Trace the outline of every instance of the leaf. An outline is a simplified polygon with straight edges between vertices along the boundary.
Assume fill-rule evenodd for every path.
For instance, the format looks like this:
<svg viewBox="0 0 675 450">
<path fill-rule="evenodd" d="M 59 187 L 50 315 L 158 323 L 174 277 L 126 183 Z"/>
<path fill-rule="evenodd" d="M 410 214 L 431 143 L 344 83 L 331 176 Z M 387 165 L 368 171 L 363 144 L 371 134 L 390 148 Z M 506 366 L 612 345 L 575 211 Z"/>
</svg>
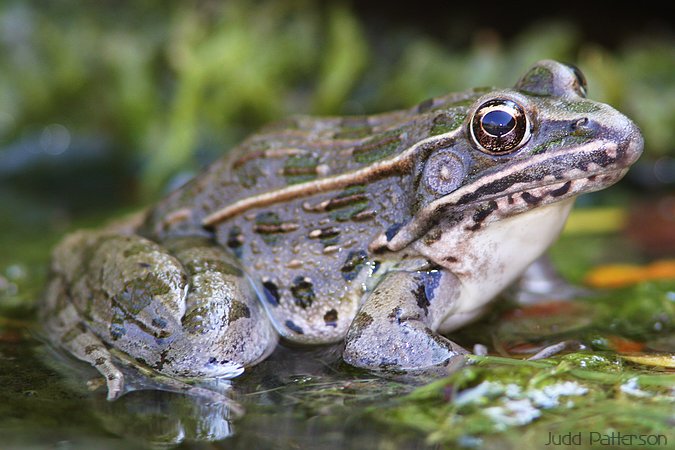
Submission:
<svg viewBox="0 0 675 450">
<path fill-rule="evenodd" d="M 624 359 L 631 362 L 648 366 L 670 368 L 675 370 L 675 354 L 639 354 L 631 355 L 621 354 L 620 356 Z"/>
<path fill-rule="evenodd" d="M 614 288 L 623 287 L 645 281 L 663 279 L 675 279 L 675 260 L 658 260 L 646 266 L 630 265 L 608 265 L 596 267 L 587 274 L 584 280 L 586 284 L 596 288 Z"/>
</svg>

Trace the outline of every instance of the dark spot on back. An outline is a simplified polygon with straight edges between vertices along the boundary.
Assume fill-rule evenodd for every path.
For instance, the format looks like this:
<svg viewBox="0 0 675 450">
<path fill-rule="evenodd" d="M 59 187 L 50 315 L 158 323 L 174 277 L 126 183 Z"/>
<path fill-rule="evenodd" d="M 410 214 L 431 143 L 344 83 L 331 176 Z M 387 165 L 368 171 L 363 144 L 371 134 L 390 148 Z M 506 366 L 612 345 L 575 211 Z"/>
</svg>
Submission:
<svg viewBox="0 0 675 450">
<path fill-rule="evenodd" d="M 295 184 L 310 181 L 316 178 L 317 174 L 316 168 L 318 164 L 318 159 L 315 155 L 300 154 L 298 155 L 292 155 L 285 161 L 282 173 L 286 178 L 288 184 Z"/>
<path fill-rule="evenodd" d="M 277 213 L 269 211 L 256 214 L 253 232 L 260 234 L 264 242 L 269 245 L 273 245 L 279 242 L 279 234 L 293 231 L 298 228 L 296 224 L 283 222 L 279 217 Z"/>
<path fill-rule="evenodd" d="M 326 326 L 337 327 L 338 313 L 335 309 L 331 309 L 325 313 L 324 318 L 323 318 L 326 325 Z"/>
<path fill-rule="evenodd" d="M 402 310 L 399 306 L 395 306 L 392 310 L 387 317 L 393 321 L 395 320 L 396 322 L 400 324 L 401 322 L 401 318 L 400 318 Z"/>
<path fill-rule="evenodd" d="M 364 211 L 368 206 L 369 202 L 369 198 L 363 185 L 354 185 L 347 188 L 335 197 L 329 200 L 324 209 L 331 212 L 330 216 L 334 221 L 342 222 L 352 220 L 354 216 Z"/>
<path fill-rule="evenodd" d="M 315 298 L 315 294 L 313 289 L 313 285 L 311 281 L 308 277 L 298 276 L 293 280 L 293 283 L 290 289 L 295 301 L 296 305 L 304 309 L 305 309 L 311 305 Z"/>
</svg>

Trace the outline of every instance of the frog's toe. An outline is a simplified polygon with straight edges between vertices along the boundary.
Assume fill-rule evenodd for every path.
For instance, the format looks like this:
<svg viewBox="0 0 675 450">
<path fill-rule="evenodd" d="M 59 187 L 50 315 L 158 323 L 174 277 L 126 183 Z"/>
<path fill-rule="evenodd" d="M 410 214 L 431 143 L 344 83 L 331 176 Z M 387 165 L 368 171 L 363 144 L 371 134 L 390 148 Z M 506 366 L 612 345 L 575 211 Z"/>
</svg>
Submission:
<svg viewBox="0 0 675 450">
<path fill-rule="evenodd" d="M 108 393 L 107 396 L 107 400 L 111 401 L 115 400 L 120 397 L 123 392 L 124 386 L 124 377 L 121 371 L 120 371 L 115 367 L 111 368 L 113 369 L 104 374 L 106 381 L 107 389 Z"/>
<path fill-rule="evenodd" d="M 113 361 L 113 357 L 105 344 L 91 331 L 83 324 L 79 315 L 67 293 L 62 278 L 58 276 L 52 279 L 46 293 L 40 319 L 45 331 L 53 341 L 58 342 L 75 357 L 90 364 L 99 372 L 106 382 L 108 393 L 107 400 L 113 400 L 120 396 L 123 392 L 125 384 L 124 376 Z"/>
</svg>

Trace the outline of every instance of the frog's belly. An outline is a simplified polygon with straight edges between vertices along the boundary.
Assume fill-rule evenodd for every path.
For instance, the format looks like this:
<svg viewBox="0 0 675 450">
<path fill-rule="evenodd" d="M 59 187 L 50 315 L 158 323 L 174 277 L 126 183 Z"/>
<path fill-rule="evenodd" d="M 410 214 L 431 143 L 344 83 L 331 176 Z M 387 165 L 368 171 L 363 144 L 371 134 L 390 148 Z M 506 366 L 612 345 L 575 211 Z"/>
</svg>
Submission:
<svg viewBox="0 0 675 450">
<path fill-rule="evenodd" d="M 535 208 L 530 211 L 496 221 L 472 233 L 462 241 L 454 243 L 461 246 L 462 257 L 455 263 L 445 266 L 456 275 L 459 281 L 460 292 L 449 313 L 434 324 L 440 332 L 451 331 L 478 317 L 485 308 L 486 304 L 510 284 L 555 241 L 562 229 L 575 199 L 570 199 Z"/>
</svg>

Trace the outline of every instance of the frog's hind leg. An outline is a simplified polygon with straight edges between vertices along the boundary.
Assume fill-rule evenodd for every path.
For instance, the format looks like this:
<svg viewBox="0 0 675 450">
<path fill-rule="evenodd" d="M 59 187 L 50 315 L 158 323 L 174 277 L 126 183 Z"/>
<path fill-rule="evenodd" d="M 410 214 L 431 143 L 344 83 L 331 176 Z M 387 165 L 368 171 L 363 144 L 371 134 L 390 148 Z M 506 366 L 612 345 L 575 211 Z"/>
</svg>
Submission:
<svg viewBox="0 0 675 450">
<path fill-rule="evenodd" d="M 49 284 L 41 313 L 40 320 L 49 338 L 54 342 L 59 342 L 63 348 L 79 359 L 92 365 L 104 378 L 107 386 L 108 400 L 113 400 L 123 393 L 124 385 L 124 377 L 121 371 L 114 365 L 112 356 L 107 348 L 95 334 L 85 328 L 73 304 L 69 301 L 63 280 L 59 277 L 54 277 Z"/>
<path fill-rule="evenodd" d="M 252 285 L 231 255 L 208 239 L 196 237 L 175 238 L 160 244 L 134 234 L 122 234 L 111 231 L 96 232 L 80 231 L 67 236 L 55 249 L 52 266 L 52 282 L 42 309 L 43 318 L 51 338 L 77 357 L 90 363 L 106 377 L 109 389 L 109 398 L 114 398 L 122 392 L 125 380 L 114 366 L 108 349 L 114 349 L 128 356 L 139 364 L 171 377 L 186 378 L 231 378 L 267 356 L 276 345 L 277 336 Z"/>
<path fill-rule="evenodd" d="M 183 266 L 189 278 L 189 288 L 185 300 L 185 312 L 181 320 L 182 338 L 174 341 L 170 348 L 172 356 L 164 361 L 163 373 L 193 377 L 233 377 L 242 372 L 245 367 L 252 366 L 268 356 L 276 346 L 278 336 L 259 298 L 258 293 L 236 258 L 211 240 L 200 237 L 181 237 L 163 241 L 163 245 Z"/>
</svg>

